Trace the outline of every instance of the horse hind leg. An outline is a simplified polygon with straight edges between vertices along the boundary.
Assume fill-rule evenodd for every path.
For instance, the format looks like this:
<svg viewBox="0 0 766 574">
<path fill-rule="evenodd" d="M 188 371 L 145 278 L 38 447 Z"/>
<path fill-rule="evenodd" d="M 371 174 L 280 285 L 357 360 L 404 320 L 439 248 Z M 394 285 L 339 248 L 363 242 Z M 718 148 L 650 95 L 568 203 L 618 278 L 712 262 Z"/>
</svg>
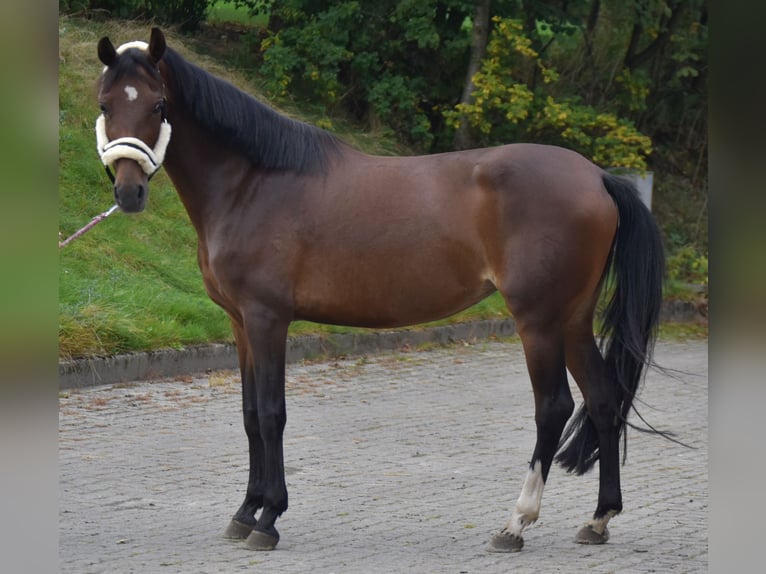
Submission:
<svg viewBox="0 0 766 574">
<path fill-rule="evenodd" d="M 584 397 L 584 404 L 573 419 L 567 431 L 568 443 L 562 447 L 556 459 L 566 470 L 580 474 L 587 472 L 599 460 L 599 490 L 597 507 L 592 517 L 577 533 L 575 541 L 584 544 L 603 544 L 609 540 L 609 532 L 607 526 L 611 518 L 622 510 L 622 501 L 619 468 L 619 428 L 616 416 L 616 389 L 609 376 L 607 367 L 594 338 L 590 321 L 569 332 L 566 341 L 566 355 L 567 365 Z"/>
<path fill-rule="evenodd" d="M 535 399 L 535 418 L 537 433 L 536 443 L 523 486 L 510 519 L 503 529 L 491 539 L 487 550 L 491 552 L 515 552 L 521 550 L 524 543 L 521 531 L 536 521 L 539 515 L 544 487 L 563 429 L 573 410 L 574 404 L 567 382 L 563 341 L 561 335 L 554 328 L 523 328 L 519 328 Z"/>
</svg>

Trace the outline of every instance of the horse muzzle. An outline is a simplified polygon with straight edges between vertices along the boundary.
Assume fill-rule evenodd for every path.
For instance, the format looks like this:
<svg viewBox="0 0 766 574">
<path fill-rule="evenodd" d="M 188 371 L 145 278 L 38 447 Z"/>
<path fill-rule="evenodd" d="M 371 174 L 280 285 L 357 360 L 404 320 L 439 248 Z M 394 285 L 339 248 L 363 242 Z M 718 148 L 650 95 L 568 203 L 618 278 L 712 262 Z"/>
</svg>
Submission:
<svg viewBox="0 0 766 574">
<path fill-rule="evenodd" d="M 126 213 L 137 213 L 143 211 L 146 205 L 149 189 L 149 185 L 148 178 L 138 166 L 132 169 L 133 166 L 123 165 L 117 165 L 120 164 L 136 163 L 129 160 L 119 160 L 115 166 L 116 175 L 114 186 L 114 198 L 117 205 Z M 125 171 L 136 172 L 129 175 L 124 174 Z"/>
</svg>

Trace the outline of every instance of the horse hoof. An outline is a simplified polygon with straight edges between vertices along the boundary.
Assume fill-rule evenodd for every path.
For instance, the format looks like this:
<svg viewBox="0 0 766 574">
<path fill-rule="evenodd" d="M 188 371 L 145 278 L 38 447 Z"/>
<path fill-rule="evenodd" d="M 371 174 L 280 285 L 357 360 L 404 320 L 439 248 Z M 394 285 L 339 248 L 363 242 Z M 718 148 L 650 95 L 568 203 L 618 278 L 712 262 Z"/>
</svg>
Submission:
<svg viewBox="0 0 766 574">
<path fill-rule="evenodd" d="M 609 539 L 609 532 L 607 528 L 604 529 L 603 533 L 599 533 L 595 531 L 592 525 L 587 524 L 579 530 L 576 536 L 575 541 L 580 544 L 593 544 L 593 545 L 606 543 Z"/>
<path fill-rule="evenodd" d="M 253 530 L 253 526 L 250 526 L 234 519 L 232 519 L 225 530 L 223 536 L 228 539 L 247 539 Z"/>
<path fill-rule="evenodd" d="M 245 544 L 248 549 L 259 551 L 270 551 L 275 548 L 279 540 L 278 533 L 276 536 L 259 530 L 252 530 L 252 531 L 247 538 Z"/>
<path fill-rule="evenodd" d="M 492 539 L 486 549 L 488 552 L 501 553 L 508 553 L 520 551 L 524 545 L 523 537 L 513 534 L 504 528 L 500 533 L 496 534 Z"/>
</svg>

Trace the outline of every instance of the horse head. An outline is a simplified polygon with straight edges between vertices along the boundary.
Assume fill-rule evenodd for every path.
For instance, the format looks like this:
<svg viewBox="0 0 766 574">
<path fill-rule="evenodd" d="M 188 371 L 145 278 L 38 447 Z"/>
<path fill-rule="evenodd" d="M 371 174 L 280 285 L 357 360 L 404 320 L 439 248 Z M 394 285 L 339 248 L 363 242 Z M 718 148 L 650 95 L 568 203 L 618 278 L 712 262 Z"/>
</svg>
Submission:
<svg viewBox="0 0 766 574">
<path fill-rule="evenodd" d="M 114 182 L 114 194 L 117 205 L 125 212 L 141 212 L 144 208 L 148 197 L 149 179 L 161 167 L 170 137 L 170 126 L 165 116 L 165 101 L 164 84 L 158 66 L 165 52 L 166 44 L 163 32 L 153 27 L 149 43 L 131 42 L 115 48 L 107 36 L 98 42 L 98 57 L 105 66 L 99 82 L 98 99 L 101 110 L 96 126 L 98 150 L 102 160 Z"/>
</svg>

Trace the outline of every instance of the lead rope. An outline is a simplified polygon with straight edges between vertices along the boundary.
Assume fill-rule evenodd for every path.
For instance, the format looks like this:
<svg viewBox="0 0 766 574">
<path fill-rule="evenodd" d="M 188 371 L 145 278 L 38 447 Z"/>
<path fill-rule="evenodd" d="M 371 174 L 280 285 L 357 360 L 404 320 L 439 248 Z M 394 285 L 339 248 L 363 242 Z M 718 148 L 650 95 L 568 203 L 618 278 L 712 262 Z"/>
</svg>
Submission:
<svg viewBox="0 0 766 574">
<path fill-rule="evenodd" d="M 61 248 L 69 243 L 89 230 L 104 219 L 119 209 L 119 206 L 115 204 L 108 210 L 96 216 L 86 225 L 66 239 L 58 243 L 59 248 Z"/>
<path fill-rule="evenodd" d="M 141 140 L 137 138 L 127 137 L 109 141 L 106 135 L 105 124 L 105 119 L 102 113 L 97 120 L 96 125 L 97 150 L 110 180 L 114 183 L 115 178 L 110 168 L 113 163 L 119 159 L 126 158 L 135 160 L 147 175 L 150 180 L 161 167 L 164 160 L 165 152 L 170 139 L 171 127 L 167 119 L 163 118 L 157 143 L 153 149 Z M 115 204 L 108 210 L 96 216 L 85 226 L 63 241 L 59 241 L 59 248 L 61 248 L 88 231 L 120 208 Z"/>
</svg>

